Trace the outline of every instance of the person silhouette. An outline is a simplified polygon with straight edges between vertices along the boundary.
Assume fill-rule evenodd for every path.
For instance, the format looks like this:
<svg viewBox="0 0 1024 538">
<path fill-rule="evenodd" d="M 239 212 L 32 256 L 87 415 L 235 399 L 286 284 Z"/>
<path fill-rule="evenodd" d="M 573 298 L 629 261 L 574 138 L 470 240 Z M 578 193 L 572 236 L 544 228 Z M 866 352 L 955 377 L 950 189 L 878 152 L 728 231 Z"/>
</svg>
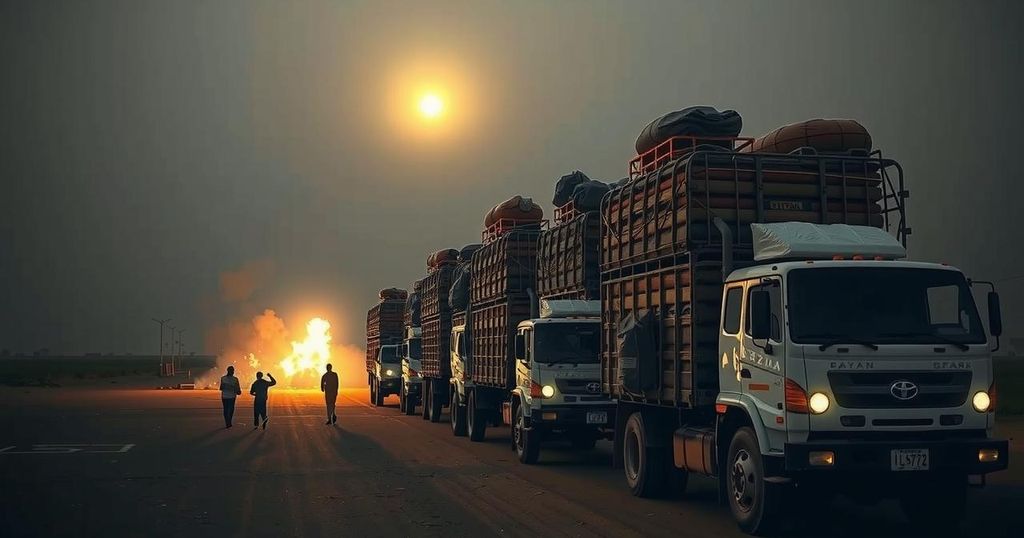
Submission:
<svg viewBox="0 0 1024 538">
<path fill-rule="evenodd" d="M 265 431 L 269 420 L 267 409 L 267 403 L 269 388 L 276 385 L 276 381 L 272 375 L 268 373 L 269 382 L 263 379 L 263 372 L 257 372 L 256 376 L 257 378 L 253 383 L 250 390 L 250 395 L 254 396 L 254 429 L 260 428 L 262 418 L 262 427 Z"/>
<path fill-rule="evenodd" d="M 336 403 L 339 386 L 339 379 L 337 373 L 333 372 L 331 364 L 326 364 L 326 372 L 321 379 L 321 391 L 324 392 L 327 414 L 327 425 L 334 424 L 337 422 L 336 409 Z"/>
<path fill-rule="evenodd" d="M 220 387 L 223 410 L 223 415 L 225 423 L 225 429 L 232 427 L 232 423 L 235 406 L 236 397 L 241 394 L 240 382 L 234 375 L 234 366 L 227 366 L 227 374 L 220 379 Z"/>
</svg>

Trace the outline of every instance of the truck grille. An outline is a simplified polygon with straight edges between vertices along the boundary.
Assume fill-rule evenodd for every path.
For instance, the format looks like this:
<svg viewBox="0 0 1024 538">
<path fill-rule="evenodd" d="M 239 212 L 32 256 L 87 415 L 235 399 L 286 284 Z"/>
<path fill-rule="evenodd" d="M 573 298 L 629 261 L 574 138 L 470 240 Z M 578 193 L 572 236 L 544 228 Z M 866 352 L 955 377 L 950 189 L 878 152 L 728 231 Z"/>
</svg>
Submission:
<svg viewBox="0 0 1024 538">
<path fill-rule="evenodd" d="M 845 408 L 930 408 L 959 407 L 966 401 L 973 373 L 964 371 L 950 372 L 893 371 L 891 372 L 829 372 L 828 377 L 838 405 Z M 897 398 L 892 391 L 893 384 L 902 381 L 908 381 L 917 387 L 917 392 L 914 397 L 904 400 Z"/>
<path fill-rule="evenodd" d="M 568 378 L 555 378 L 555 384 L 560 394 L 581 395 L 588 395 L 592 396 L 601 394 L 600 382 L 595 380 L 584 380 Z M 595 388 L 596 386 L 596 390 L 591 390 Z"/>
</svg>

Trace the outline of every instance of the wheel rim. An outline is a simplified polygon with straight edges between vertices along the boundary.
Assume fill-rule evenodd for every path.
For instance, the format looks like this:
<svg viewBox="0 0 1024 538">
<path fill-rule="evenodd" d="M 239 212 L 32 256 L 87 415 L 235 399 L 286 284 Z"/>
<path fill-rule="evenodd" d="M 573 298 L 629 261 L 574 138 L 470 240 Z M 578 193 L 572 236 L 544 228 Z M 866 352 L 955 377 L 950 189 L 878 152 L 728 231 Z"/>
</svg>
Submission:
<svg viewBox="0 0 1024 538">
<path fill-rule="evenodd" d="M 516 423 L 513 429 L 513 440 L 516 450 L 521 453 L 524 452 L 524 437 L 525 419 L 523 414 L 521 408 L 517 408 Z"/>
<path fill-rule="evenodd" d="M 627 477 L 631 482 L 636 482 L 639 475 L 640 457 L 640 444 L 638 436 L 634 431 L 627 431 L 624 443 L 624 466 Z"/>
<path fill-rule="evenodd" d="M 753 460 L 748 451 L 744 449 L 739 449 L 734 458 L 731 475 L 731 481 L 733 498 L 738 508 L 745 512 L 749 512 L 754 506 L 756 499 L 756 471 Z"/>
</svg>

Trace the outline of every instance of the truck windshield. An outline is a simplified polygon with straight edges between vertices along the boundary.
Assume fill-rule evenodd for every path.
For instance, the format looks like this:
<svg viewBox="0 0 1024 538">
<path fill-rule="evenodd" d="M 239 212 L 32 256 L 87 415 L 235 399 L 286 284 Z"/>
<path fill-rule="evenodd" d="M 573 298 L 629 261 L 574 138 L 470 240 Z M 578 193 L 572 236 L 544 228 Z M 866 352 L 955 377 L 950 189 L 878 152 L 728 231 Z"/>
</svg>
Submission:
<svg viewBox="0 0 1024 538">
<path fill-rule="evenodd" d="M 794 270 L 789 273 L 787 290 L 790 337 L 797 343 L 919 344 L 950 344 L 957 345 L 986 343 L 986 339 L 970 289 L 962 274 L 951 270 L 904 268 L 853 267 L 847 268 L 811 268 Z"/>
<path fill-rule="evenodd" d="M 407 341 L 408 349 L 408 358 L 415 360 L 419 360 L 421 357 L 421 338 L 414 338 Z"/>
<path fill-rule="evenodd" d="M 533 357 L 537 362 L 550 364 L 559 363 L 599 363 L 600 343 L 600 325 L 592 322 L 568 322 L 566 323 L 540 323 L 534 325 L 534 353 Z"/>
<path fill-rule="evenodd" d="M 380 359 L 381 363 L 398 363 L 399 361 L 397 354 L 397 346 L 385 346 L 380 349 Z"/>
</svg>

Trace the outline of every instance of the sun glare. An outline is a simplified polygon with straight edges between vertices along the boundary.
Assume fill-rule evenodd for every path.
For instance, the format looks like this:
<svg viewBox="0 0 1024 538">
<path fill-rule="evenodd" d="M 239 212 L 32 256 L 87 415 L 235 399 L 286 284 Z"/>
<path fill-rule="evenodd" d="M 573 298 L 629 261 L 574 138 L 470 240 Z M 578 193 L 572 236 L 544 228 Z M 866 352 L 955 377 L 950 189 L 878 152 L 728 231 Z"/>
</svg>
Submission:
<svg viewBox="0 0 1024 538">
<path fill-rule="evenodd" d="M 436 94 L 426 94 L 421 99 L 419 104 L 420 112 L 427 118 L 435 118 L 441 115 L 444 109 L 444 103 Z"/>
</svg>

